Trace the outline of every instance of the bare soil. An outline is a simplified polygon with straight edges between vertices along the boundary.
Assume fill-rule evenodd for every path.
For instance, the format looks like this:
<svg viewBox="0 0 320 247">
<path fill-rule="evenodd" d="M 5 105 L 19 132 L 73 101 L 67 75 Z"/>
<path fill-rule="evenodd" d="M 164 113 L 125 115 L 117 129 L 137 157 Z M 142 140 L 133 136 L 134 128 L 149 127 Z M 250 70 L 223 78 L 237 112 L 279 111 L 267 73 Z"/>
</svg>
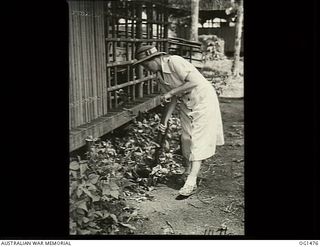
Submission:
<svg viewBox="0 0 320 247">
<path fill-rule="evenodd" d="M 244 235 L 244 130 L 243 99 L 220 99 L 220 104 L 224 126 L 225 140 L 225 145 L 217 147 L 216 154 L 212 157 L 204 162 L 200 170 L 198 192 L 189 197 L 179 201 L 178 191 L 184 183 L 176 177 L 172 177 L 166 184 L 160 184 L 150 191 L 147 200 L 140 200 L 136 196 L 128 199 L 129 205 L 138 209 L 138 213 L 140 220 L 133 222 L 128 222 L 136 227 L 134 234 L 139 235 L 160 235 L 164 234 L 185 235 Z"/>
</svg>

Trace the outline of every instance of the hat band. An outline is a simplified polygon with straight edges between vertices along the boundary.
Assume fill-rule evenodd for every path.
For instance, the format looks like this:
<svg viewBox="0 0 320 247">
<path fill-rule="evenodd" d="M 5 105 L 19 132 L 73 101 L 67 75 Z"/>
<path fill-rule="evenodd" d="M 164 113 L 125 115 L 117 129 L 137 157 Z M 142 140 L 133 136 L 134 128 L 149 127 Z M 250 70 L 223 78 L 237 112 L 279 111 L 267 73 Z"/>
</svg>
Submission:
<svg viewBox="0 0 320 247">
<path fill-rule="evenodd" d="M 138 54 L 137 53 L 137 57 L 135 57 L 139 60 L 143 58 L 151 55 L 156 53 L 157 51 L 158 50 L 154 47 L 150 49 L 145 51 Z"/>
</svg>

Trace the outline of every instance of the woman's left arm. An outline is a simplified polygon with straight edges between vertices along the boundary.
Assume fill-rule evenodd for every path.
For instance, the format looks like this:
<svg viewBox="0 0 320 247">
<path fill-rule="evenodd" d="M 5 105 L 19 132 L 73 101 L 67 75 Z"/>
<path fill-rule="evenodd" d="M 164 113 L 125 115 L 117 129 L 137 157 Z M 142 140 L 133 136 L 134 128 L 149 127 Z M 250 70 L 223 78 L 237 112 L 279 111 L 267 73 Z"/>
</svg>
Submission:
<svg viewBox="0 0 320 247">
<path fill-rule="evenodd" d="M 185 80 L 185 83 L 182 85 L 178 87 L 171 90 L 164 95 L 165 99 L 168 99 L 172 97 L 180 94 L 189 92 L 190 90 L 198 86 L 197 80 L 199 79 L 197 74 L 192 72 L 190 73 L 189 73 Z"/>
</svg>

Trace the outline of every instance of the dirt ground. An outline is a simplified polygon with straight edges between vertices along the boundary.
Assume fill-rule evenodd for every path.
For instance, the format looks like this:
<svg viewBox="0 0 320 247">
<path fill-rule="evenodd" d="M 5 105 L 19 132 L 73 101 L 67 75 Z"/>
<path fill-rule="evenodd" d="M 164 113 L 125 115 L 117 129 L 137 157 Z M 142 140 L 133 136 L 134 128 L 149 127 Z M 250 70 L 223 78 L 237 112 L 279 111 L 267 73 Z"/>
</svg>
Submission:
<svg viewBox="0 0 320 247">
<path fill-rule="evenodd" d="M 155 187 L 149 194 L 148 200 L 138 200 L 136 197 L 128 198 L 128 203 L 133 207 L 138 208 L 138 214 L 142 220 L 129 223 L 136 227 L 134 235 L 160 235 L 164 234 L 187 235 L 244 235 L 244 130 L 243 99 L 220 99 L 220 104 L 224 126 L 225 140 L 225 145 L 217 147 L 216 154 L 211 158 L 205 161 L 202 166 L 199 177 L 198 193 L 179 201 L 178 191 L 183 184 L 176 178 L 172 178 L 165 184 L 161 184 Z"/>
</svg>

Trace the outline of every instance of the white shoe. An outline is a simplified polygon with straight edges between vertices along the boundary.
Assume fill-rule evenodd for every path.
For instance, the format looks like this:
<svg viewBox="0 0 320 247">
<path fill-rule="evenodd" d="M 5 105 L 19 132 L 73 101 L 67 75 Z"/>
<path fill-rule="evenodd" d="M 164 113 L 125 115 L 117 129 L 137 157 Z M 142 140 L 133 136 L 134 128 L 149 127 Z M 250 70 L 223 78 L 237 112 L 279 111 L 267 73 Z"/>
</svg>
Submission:
<svg viewBox="0 0 320 247">
<path fill-rule="evenodd" d="M 195 193 L 197 189 L 197 185 L 196 184 L 192 185 L 188 184 L 186 184 L 179 190 L 179 194 L 183 196 L 189 196 Z"/>
</svg>

